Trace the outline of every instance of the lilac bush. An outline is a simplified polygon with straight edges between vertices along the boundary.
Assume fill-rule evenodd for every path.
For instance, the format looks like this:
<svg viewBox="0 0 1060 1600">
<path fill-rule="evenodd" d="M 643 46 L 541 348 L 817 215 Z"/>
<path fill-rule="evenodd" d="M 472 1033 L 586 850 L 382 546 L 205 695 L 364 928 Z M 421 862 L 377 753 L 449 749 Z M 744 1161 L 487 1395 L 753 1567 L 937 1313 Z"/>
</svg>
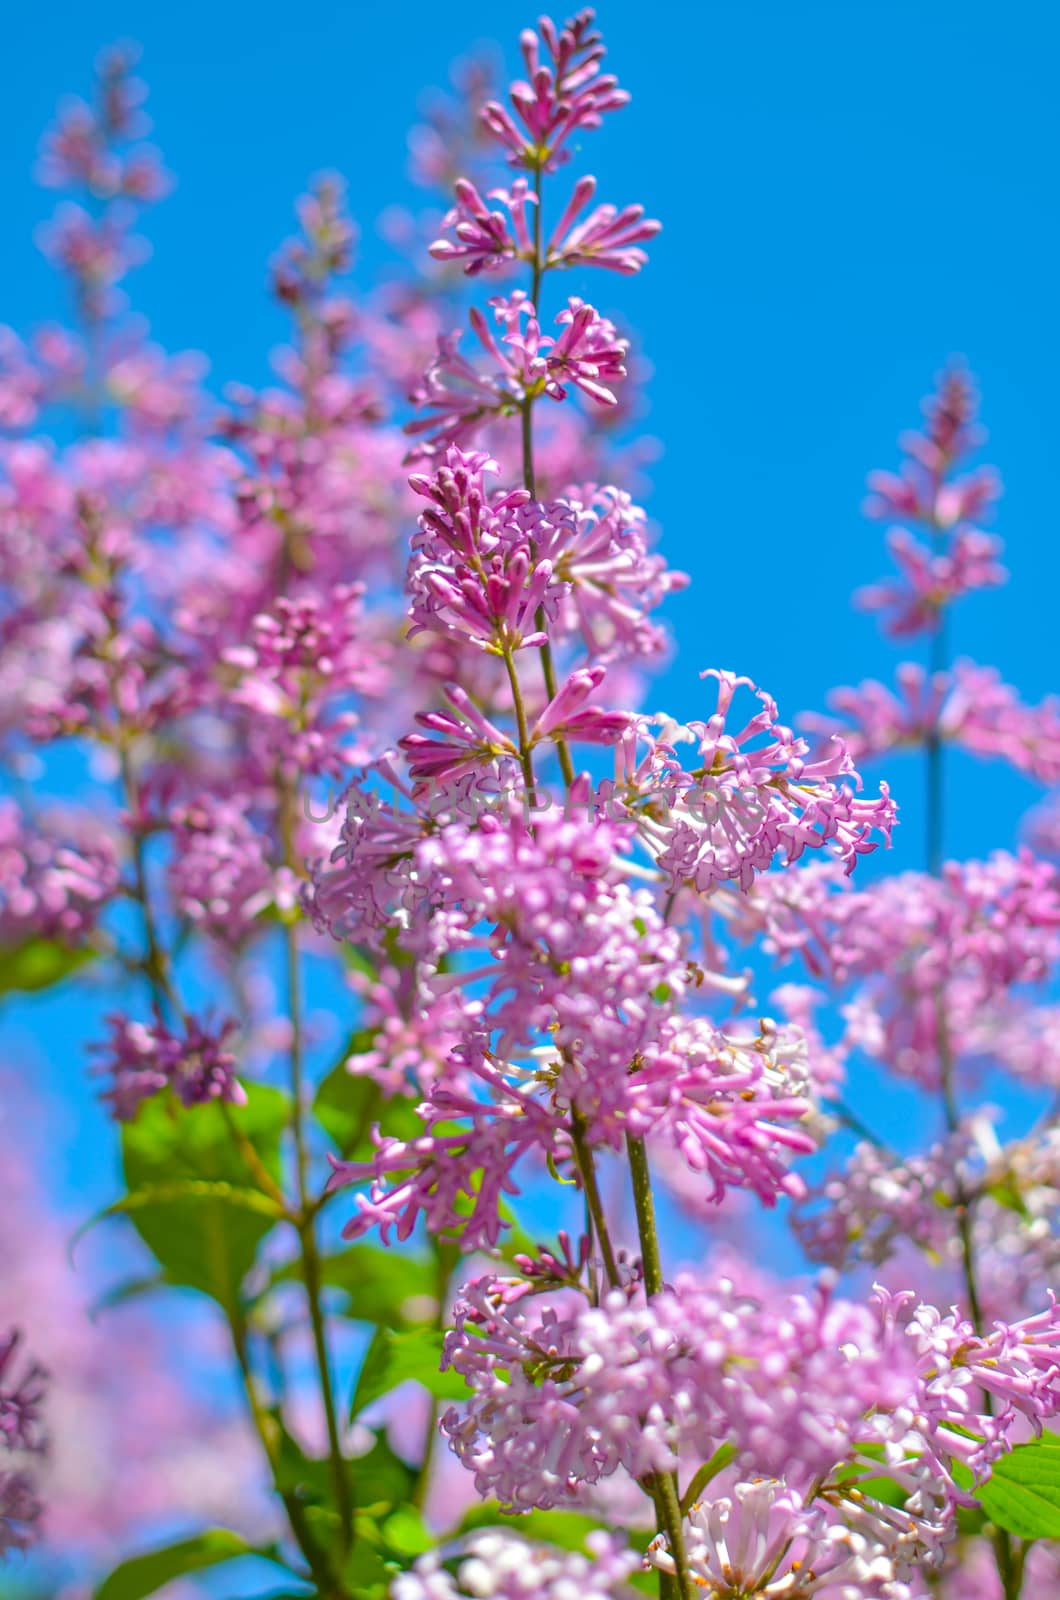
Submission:
<svg viewBox="0 0 1060 1600">
<path fill-rule="evenodd" d="M 659 224 L 565 167 L 626 102 L 589 11 L 521 35 L 525 75 L 492 99 L 485 67 L 471 65 L 413 142 L 422 175 L 449 188 L 442 227 L 398 286 L 353 295 L 355 237 L 339 178 L 322 176 L 298 205 L 300 232 L 274 259 L 271 288 L 291 320 L 274 387 L 210 393 L 198 357 L 166 355 L 129 310 L 123 283 L 145 249 L 134 229 L 170 182 L 151 146 L 130 51 L 103 56 L 92 103 L 67 102 L 43 146 L 41 181 L 71 193 L 40 240 L 69 285 L 77 327 L 0 335 L 0 724 L 12 791 L 0 810 L 0 981 L 8 991 L 102 985 L 112 1011 L 84 1054 L 120 1141 L 124 1189 L 107 1213 L 136 1231 L 155 1265 L 134 1292 L 194 1291 L 224 1332 L 275 1509 L 275 1534 L 207 1526 L 118 1566 L 96 1593 L 117 1600 L 252 1552 L 280 1567 L 285 1592 L 325 1597 L 600 1596 L 909 1600 L 1046 1593 L 1057 1580 L 1060 1314 L 1051 1293 L 1060 1195 L 1052 977 L 1060 951 L 1055 817 L 1037 812 L 1026 849 L 967 864 L 945 860 L 942 769 L 953 744 L 1049 783 L 1060 777 L 1060 707 L 1028 705 L 990 669 L 948 657 L 949 609 L 967 592 L 1002 582 L 999 541 L 980 527 L 1000 489 L 977 459 L 976 396 L 963 368 L 946 369 L 896 474 L 873 474 L 868 512 L 888 520 L 896 574 L 857 596 L 895 638 L 926 643 L 926 661 L 833 696 L 833 712 L 797 721 L 739 668 L 702 661 L 697 719 L 638 710 L 644 679 L 669 650 L 660 607 L 688 579 L 668 566 L 626 472 L 637 369 L 626 333 L 579 293 L 646 267 Z M 66 1423 L 12 1332 L 0 1337 L 0 1551 L 48 1538 L 47 1451 Z M 898 815 L 889 787 L 859 769 L 900 748 L 922 750 L 928 791 L 926 870 L 879 870 Z M 889 1150 L 847 1092 L 855 1056 L 913 1086 L 934 1129 L 924 1151 Z M 792 1282 L 716 1239 L 757 1207 L 780 1208 L 794 1229 Z M 981 1089 L 986 1069 L 1019 1078 L 1041 1114 L 1007 1143 Z M 709 1229 L 697 1264 L 680 1268 L 659 1221 L 678 1202 Z M 546 1241 L 527 1218 L 546 1194 L 566 1226 Z M 37 1305 L 18 1306 L 31 1349 Z"/>
</svg>

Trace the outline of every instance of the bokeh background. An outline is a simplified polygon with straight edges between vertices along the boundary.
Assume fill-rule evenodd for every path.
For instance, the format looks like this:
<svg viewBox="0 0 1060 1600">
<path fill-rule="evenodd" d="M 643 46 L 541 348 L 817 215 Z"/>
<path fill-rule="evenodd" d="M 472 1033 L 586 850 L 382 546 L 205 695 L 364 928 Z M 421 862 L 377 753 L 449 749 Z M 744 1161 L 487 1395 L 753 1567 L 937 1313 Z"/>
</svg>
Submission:
<svg viewBox="0 0 1060 1600">
<path fill-rule="evenodd" d="M 599 304 L 632 328 L 654 375 L 642 428 L 659 442 L 647 501 L 671 560 L 694 580 L 668 607 L 678 650 L 646 699 L 683 717 L 700 714 L 699 669 L 714 664 L 747 673 L 777 696 L 784 718 L 821 706 L 831 685 L 891 674 L 896 652 L 848 602 L 852 589 L 888 570 L 880 529 L 859 515 L 866 470 L 897 463 L 896 434 L 917 421 L 919 399 L 946 358 L 964 356 L 979 380 L 989 447 L 1007 486 L 996 528 L 1006 540 L 1010 585 L 962 603 L 952 641 L 1036 700 L 1059 684 L 1057 598 L 1060 591 L 1056 160 L 1060 120 L 1054 73 L 1060 27 L 1054 7 L 1030 0 L 1001 7 L 983 0 L 822 0 L 644 6 L 639 0 L 605 0 L 598 9 L 615 69 L 635 99 L 589 153 L 604 197 L 640 202 L 665 225 L 641 277 L 604 283 Z M 150 219 L 154 256 L 135 277 L 134 296 L 163 346 L 206 351 L 218 391 L 229 380 L 263 383 L 283 323 L 266 295 L 265 264 L 293 224 L 292 201 L 315 171 L 344 173 L 361 232 L 358 278 L 373 284 L 395 269 L 394 249 L 377 226 L 391 205 L 424 206 L 407 175 L 407 138 L 423 90 L 446 83 L 450 61 L 484 39 L 496 39 L 514 67 L 517 31 L 534 17 L 515 0 L 282 5 L 273 0 L 187 0 L 180 8 L 126 0 L 58 1 L 48 7 L 8 6 L 4 16 L 6 69 L 0 107 L 0 189 L 4 215 L 0 319 L 20 329 L 63 313 L 59 285 L 32 242 L 53 201 L 31 183 L 37 140 L 61 93 L 85 89 L 95 51 L 114 38 L 140 41 L 155 133 L 178 187 Z M 84 1078 L 75 1003 L 44 996 L 12 1008 L 3 1021 L 3 1058 L 27 1063 L 54 1110 L 36 1148 L 48 1189 L 75 1219 L 111 1197 L 114 1143 Z M 946 849 L 961 857 L 1013 842 L 1036 791 L 1013 774 L 952 759 L 948 780 Z M 886 766 L 903 818 L 889 867 L 922 865 L 920 772 L 899 758 Z M 878 1126 L 899 1125 L 902 1105 L 877 1105 Z"/>
</svg>

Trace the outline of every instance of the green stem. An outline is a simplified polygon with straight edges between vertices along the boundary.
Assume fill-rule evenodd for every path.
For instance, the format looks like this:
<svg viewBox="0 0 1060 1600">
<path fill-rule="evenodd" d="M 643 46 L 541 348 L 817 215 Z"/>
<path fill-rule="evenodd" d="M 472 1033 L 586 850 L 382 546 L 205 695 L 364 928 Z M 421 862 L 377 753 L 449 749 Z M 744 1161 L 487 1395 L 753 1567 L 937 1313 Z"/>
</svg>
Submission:
<svg viewBox="0 0 1060 1600">
<path fill-rule="evenodd" d="M 230 1104 L 224 1100 L 219 1100 L 219 1106 L 229 1134 L 262 1192 L 268 1195 L 283 1211 L 288 1220 L 297 1222 L 291 1216 L 285 1194 L 265 1165 L 253 1144 L 236 1120 Z"/>
<path fill-rule="evenodd" d="M 433 1325 L 439 1334 L 445 1327 L 445 1314 L 451 1276 L 459 1260 L 459 1251 L 450 1243 L 432 1237 L 431 1244 L 436 1266 L 436 1286 L 435 1290 L 436 1308 Z M 411 1504 L 422 1511 L 428 1494 L 438 1436 L 440 1405 L 439 1397 L 431 1396 L 429 1416 L 423 1451 L 411 1497 Z"/>
<path fill-rule="evenodd" d="M 534 186 L 538 201 L 534 207 L 533 249 L 530 298 L 540 324 L 540 295 L 544 266 L 542 251 L 542 172 L 539 166 L 534 173 Z M 524 485 L 533 500 L 537 499 L 533 443 L 533 408 L 536 397 L 528 395 L 523 401 L 521 411 L 521 429 Z M 541 649 L 542 670 L 548 700 L 553 700 L 558 689 L 550 641 L 546 640 Z M 568 745 L 565 740 L 556 740 L 557 753 L 565 785 L 569 789 L 574 781 L 574 768 Z M 547 619 L 543 605 L 536 608 L 535 625 L 539 632 L 547 634 Z"/>
<path fill-rule="evenodd" d="M 325 1418 L 334 1495 L 341 1526 L 343 1549 L 348 1551 L 354 1541 L 353 1504 L 340 1435 L 330 1367 L 322 1305 L 321 1265 L 316 1238 L 315 1212 L 309 1192 L 309 1162 L 304 1120 L 304 1070 L 302 998 L 297 930 L 292 923 L 285 927 L 285 941 L 291 1032 L 290 1059 L 292 1099 L 292 1129 L 295 1147 L 299 1210 L 298 1234 L 300 1244 L 302 1275 L 307 1298 L 315 1357 Z"/>
<path fill-rule="evenodd" d="M 658 1294 L 664 1288 L 653 1194 L 644 1138 L 627 1135 L 626 1142 L 641 1251 L 645 1288 L 649 1299 Z"/>
<path fill-rule="evenodd" d="M 298 1201 L 297 1225 L 302 1270 L 327 1433 L 332 1482 L 344 1550 L 348 1552 L 354 1541 L 353 1501 L 340 1436 L 322 1306 L 322 1273 L 316 1235 L 316 1217 L 319 1209 L 310 1194 L 308 1145 L 305 1126 L 304 1022 L 299 943 L 296 923 L 287 922 L 283 931 L 291 1034 L 289 1056 L 292 1103 L 292 1122 Z M 284 861 L 289 868 L 296 869 L 294 799 L 293 786 L 279 774 L 277 783 L 280 831 Z"/>
<path fill-rule="evenodd" d="M 940 874 L 943 862 L 944 778 L 943 744 L 938 726 L 934 725 L 926 741 L 925 797 L 926 809 L 926 859 L 928 872 L 936 877 Z M 928 667 L 930 676 L 945 672 L 948 665 L 948 647 L 945 609 L 937 617 L 937 625 L 931 636 Z"/>
<path fill-rule="evenodd" d="M 256 1380 L 250 1360 L 245 1322 L 240 1312 L 229 1309 L 228 1317 L 231 1336 L 249 1415 L 268 1463 L 275 1491 L 284 1506 L 291 1529 L 323 1600 L 346 1600 L 346 1591 L 333 1575 L 325 1553 L 317 1545 L 303 1507 L 295 1494 L 284 1488 L 282 1483 L 275 1421 L 259 1398 Z"/>
<path fill-rule="evenodd" d="M 534 191 L 538 201 L 533 208 L 534 215 L 533 232 L 533 254 L 530 298 L 539 321 L 540 315 L 539 297 L 544 266 L 542 251 L 542 229 L 543 225 L 542 210 L 542 193 L 543 171 L 540 163 L 534 170 Z"/>
<path fill-rule="evenodd" d="M 617 1262 L 600 1193 L 592 1150 L 586 1137 L 584 1119 L 577 1110 L 571 1110 L 572 1137 L 576 1161 L 588 1211 L 600 1249 L 609 1286 L 613 1288 L 619 1286 L 620 1280 Z"/>
<path fill-rule="evenodd" d="M 650 1171 L 644 1139 L 627 1134 L 626 1143 L 640 1244 L 646 1294 L 651 1299 L 662 1291 L 664 1284 Z M 649 1490 L 655 1502 L 659 1531 L 665 1534 L 676 1571 L 675 1575 L 678 1600 L 693 1600 L 695 1591 L 687 1563 L 679 1491 L 675 1474 L 656 1472 L 649 1481 Z"/>
<path fill-rule="evenodd" d="M 143 969 L 151 986 L 156 1005 L 161 1013 L 168 1007 L 177 1018 L 184 1020 L 185 1012 L 176 990 L 166 953 L 158 931 L 149 889 L 146 855 L 139 816 L 139 790 L 127 744 L 123 740 L 119 746 L 119 765 L 125 804 L 131 818 L 130 833 L 134 880 L 134 896 L 140 909 L 143 925 L 145 950 Z"/>
<path fill-rule="evenodd" d="M 519 745 L 519 758 L 529 803 L 533 804 L 535 793 L 535 782 L 527 716 L 513 652 L 510 648 L 506 647 L 503 656 L 513 701 Z"/>
<path fill-rule="evenodd" d="M 926 794 L 925 849 L 928 872 L 936 877 L 941 874 L 944 857 L 944 794 L 945 774 L 943 742 L 937 725 L 931 729 L 926 744 L 925 780 Z M 982 1334 L 984 1323 L 973 1234 L 973 1200 L 958 1179 L 955 1210 L 963 1276 L 970 1317 L 976 1332 Z M 944 1121 L 949 1134 L 957 1132 L 960 1115 L 954 1079 L 954 1063 L 944 992 L 940 989 L 936 1006 L 940 1091 Z M 1022 1556 L 1008 1531 L 998 1528 L 993 1535 L 994 1552 L 1005 1600 L 1018 1600 L 1022 1586 Z M 945 608 L 941 608 L 930 644 L 928 670 L 932 676 L 948 670 L 948 644 Z M 989 1391 L 983 1391 L 986 1414 L 993 1415 L 993 1399 Z"/>
</svg>

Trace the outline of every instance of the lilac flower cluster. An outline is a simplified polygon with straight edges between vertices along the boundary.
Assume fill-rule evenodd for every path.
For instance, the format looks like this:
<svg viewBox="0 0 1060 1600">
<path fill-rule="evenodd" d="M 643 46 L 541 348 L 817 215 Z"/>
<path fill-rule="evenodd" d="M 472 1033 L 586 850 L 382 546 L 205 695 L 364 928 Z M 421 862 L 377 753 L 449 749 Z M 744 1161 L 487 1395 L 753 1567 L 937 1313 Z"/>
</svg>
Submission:
<svg viewBox="0 0 1060 1600">
<path fill-rule="evenodd" d="M 187 1020 L 181 1033 L 173 1032 L 160 1020 L 147 1025 L 117 1014 L 109 1018 L 110 1038 L 93 1048 L 101 1059 L 97 1070 L 111 1080 L 103 1095 L 120 1121 L 133 1120 L 143 1100 L 171 1088 L 185 1107 L 219 1100 L 236 1106 L 245 1103 L 245 1092 L 235 1074 L 236 1058 L 225 1046 L 234 1024 L 227 1023 L 218 1030 L 209 1030 L 194 1017 Z"/>
<path fill-rule="evenodd" d="M 867 513 L 880 518 L 900 517 L 920 525 L 931 540 L 927 545 L 902 526 L 893 529 L 887 542 L 899 568 L 899 578 L 866 587 L 854 598 L 864 609 L 885 613 L 885 630 L 899 637 L 937 629 L 946 607 L 963 594 L 1004 582 L 1005 572 L 998 564 L 999 542 L 975 526 L 975 520 L 990 509 L 999 492 L 998 479 L 990 468 L 954 475 L 978 442 L 975 392 L 963 371 L 955 367 L 946 374 L 937 393 L 925 402 L 926 425 L 923 432 L 906 434 L 901 441 L 907 456 L 898 474 L 872 473 Z"/>
<path fill-rule="evenodd" d="M 46 1375 L 42 1367 L 32 1362 L 27 1365 L 20 1362 L 20 1334 L 11 1328 L 0 1339 L 0 1557 L 11 1550 L 25 1550 L 37 1535 L 43 1510 L 31 1468 L 32 1460 L 45 1452 L 46 1443 L 41 1414 L 41 1408 L 45 1392 Z"/>
<path fill-rule="evenodd" d="M 466 1596 L 492 1595 L 498 1600 L 561 1600 L 576 1593 L 588 1600 L 611 1600 L 624 1592 L 624 1582 L 640 1565 L 639 1558 L 616 1537 L 600 1532 L 587 1535 L 587 1554 L 567 1553 L 542 1545 L 535 1545 L 508 1531 L 490 1530 L 471 1535 L 456 1552 L 436 1551 L 418 1559 L 407 1573 L 395 1579 L 391 1591 L 394 1600 L 459 1600 Z"/>
</svg>

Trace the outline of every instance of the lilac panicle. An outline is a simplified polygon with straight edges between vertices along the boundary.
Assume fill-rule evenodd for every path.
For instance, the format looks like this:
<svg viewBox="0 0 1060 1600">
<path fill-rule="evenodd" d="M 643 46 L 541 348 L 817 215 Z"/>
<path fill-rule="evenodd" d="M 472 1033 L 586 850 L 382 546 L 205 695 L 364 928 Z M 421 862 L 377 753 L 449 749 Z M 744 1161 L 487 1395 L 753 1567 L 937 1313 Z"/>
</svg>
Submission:
<svg viewBox="0 0 1060 1600">
<path fill-rule="evenodd" d="M 236 1056 L 225 1047 L 235 1023 L 228 1022 L 216 1031 L 189 1017 L 180 1033 L 172 1032 L 163 1022 L 139 1023 L 119 1014 L 109 1017 L 110 1039 L 92 1048 L 100 1059 L 96 1071 L 111 1080 L 103 1095 L 118 1121 L 133 1121 L 143 1100 L 171 1088 L 186 1108 L 216 1100 L 235 1105 L 245 1104 L 246 1094 L 235 1074 Z"/>
<path fill-rule="evenodd" d="M 47 1442 L 43 1427 L 42 1408 L 46 1390 L 47 1374 L 38 1362 L 21 1360 L 20 1334 L 15 1328 L 0 1335 L 0 1557 L 26 1549 L 38 1538 L 43 1509 L 33 1465 L 34 1461 L 45 1454 Z"/>
</svg>

